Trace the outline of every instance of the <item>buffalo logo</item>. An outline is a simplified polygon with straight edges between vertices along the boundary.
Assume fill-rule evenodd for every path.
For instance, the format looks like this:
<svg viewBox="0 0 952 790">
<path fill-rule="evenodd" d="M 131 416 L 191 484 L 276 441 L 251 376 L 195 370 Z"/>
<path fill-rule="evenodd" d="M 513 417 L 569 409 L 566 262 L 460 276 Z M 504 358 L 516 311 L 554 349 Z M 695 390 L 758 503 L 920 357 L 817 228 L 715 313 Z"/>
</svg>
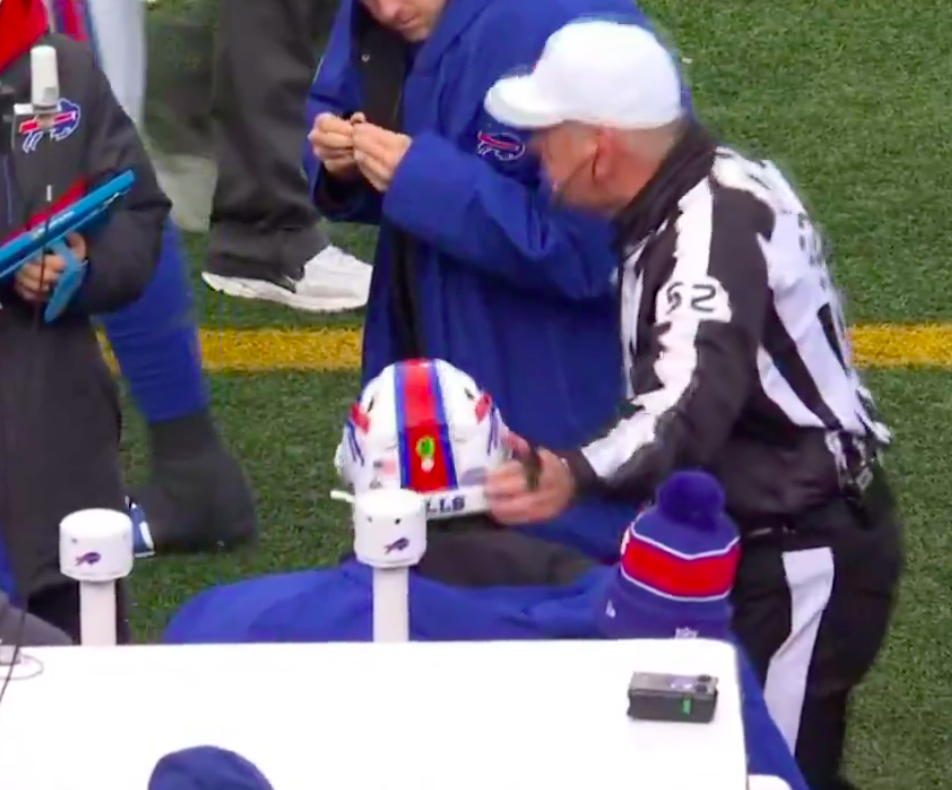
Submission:
<svg viewBox="0 0 952 790">
<path fill-rule="evenodd" d="M 385 554 L 391 554 L 395 552 L 402 552 L 407 550 L 411 544 L 407 537 L 402 537 L 386 545 L 384 549 Z"/>
<path fill-rule="evenodd" d="M 511 162 L 519 159 L 526 153 L 526 144 L 517 136 L 509 132 L 499 132 L 494 134 L 479 132 L 477 136 L 477 154 L 482 157 L 491 156 L 502 162 Z"/>
<path fill-rule="evenodd" d="M 53 142 L 60 142 L 71 136 L 79 126 L 81 118 L 81 109 L 79 105 L 67 99 L 60 99 L 55 112 L 48 116 L 42 116 L 38 114 L 24 118 L 17 124 L 17 134 L 23 138 L 22 149 L 26 154 L 36 150 L 44 136 L 48 135 Z"/>
<path fill-rule="evenodd" d="M 89 551 L 77 557 L 74 564 L 78 567 L 83 566 L 93 566 L 99 563 L 101 559 L 101 555 L 97 552 Z"/>
</svg>

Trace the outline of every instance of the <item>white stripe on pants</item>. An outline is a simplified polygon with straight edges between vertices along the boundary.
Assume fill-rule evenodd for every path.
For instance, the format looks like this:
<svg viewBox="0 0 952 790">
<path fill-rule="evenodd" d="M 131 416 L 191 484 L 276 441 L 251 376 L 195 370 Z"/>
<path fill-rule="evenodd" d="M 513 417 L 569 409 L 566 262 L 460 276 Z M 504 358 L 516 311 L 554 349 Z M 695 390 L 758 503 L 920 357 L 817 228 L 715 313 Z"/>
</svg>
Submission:
<svg viewBox="0 0 952 790">
<path fill-rule="evenodd" d="M 790 593 L 790 632 L 787 638 L 769 662 L 764 690 L 764 696 L 768 709 L 791 750 L 795 752 L 806 691 L 808 675 L 822 618 L 831 598 L 835 575 L 833 552 L 827 547 L 806 550 L 783 552 L 782 561 Z"/>
</svg>

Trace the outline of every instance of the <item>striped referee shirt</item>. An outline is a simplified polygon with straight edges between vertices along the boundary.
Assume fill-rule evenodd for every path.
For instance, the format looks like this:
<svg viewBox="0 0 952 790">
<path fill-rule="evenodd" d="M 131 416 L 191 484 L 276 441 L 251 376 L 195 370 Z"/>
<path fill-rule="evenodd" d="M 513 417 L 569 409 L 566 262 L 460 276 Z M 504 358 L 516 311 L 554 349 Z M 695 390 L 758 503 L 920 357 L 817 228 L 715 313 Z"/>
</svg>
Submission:
<svg viewBox="0 0 952 790">
<path fill-rule="evenodd" d="M 832 285 L 820 236 L 792 187 L 772 163 L 748 159 L 730 149 L 716 146 L 701 128 L 690 129 L 646 188 L 617 218 L 620 258 L 619 283 L 628 409 L 605 434 L 565 457 L 581 489 L 643 502 L 650 499 L 656 486 L 675 468 L 707 468 L 725 487 L 728 509 L 737 517 L 794 515 L 829 500 L 841 491 L 846 480 L 868 468 L 876 448 L 889 442 L 889 432 L 875 415 L 871 398 L 854 367 L 837 292 Z"/>
</svg>

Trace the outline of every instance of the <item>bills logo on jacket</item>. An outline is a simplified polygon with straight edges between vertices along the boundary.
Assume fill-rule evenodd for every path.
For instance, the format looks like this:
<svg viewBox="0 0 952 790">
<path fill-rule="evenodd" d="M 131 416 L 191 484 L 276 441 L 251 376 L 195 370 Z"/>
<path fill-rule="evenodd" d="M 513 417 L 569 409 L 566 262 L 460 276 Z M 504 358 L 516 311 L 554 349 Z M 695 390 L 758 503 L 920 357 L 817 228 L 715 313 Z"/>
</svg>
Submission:
<svg viewBox="0 0 952 790">
<path fill-rule="evenodd" d="M 61 142 L 74 134 L 79 127 L 82 115 L 81 107 L 76 103 L 64 98 L 59 100 L 56 111 L 48 117 L 44 117 L 34 114 L 18 116 L 17 125 L 17 134 L 22 139 L 21 148 L 26 153 L 31 153 L 37 150 L 44 137 L 48 137 L 52 142 Z"/>
<path fill-rule="evenodd" d="M 527 147 L 524 141 L 514 133 L 506 131 L 498 131 L 494 133 L 480 131 L 477 135 L 477 154 L 481 157 L 492 157 L 502 162 L 511 162 L 520 159 L 526 153 Z"/>
<path fill-rule="evenodd" d="M 352 405 L 338 457 L 338 467 L 343 478 L 357 493 L 373 488 L 397 487 L 411 489 L 426 495 L 430 518 L 445 518 L 486 510 L 482 488 L 487 470 L 499 465 L 508 456 L 502 444 L 503 424 L 490 396 L 479 388 L 472 378 L 443 360 L 410 360 L 390 366 L 366 386 L 359 400 Z"/>
</svg>

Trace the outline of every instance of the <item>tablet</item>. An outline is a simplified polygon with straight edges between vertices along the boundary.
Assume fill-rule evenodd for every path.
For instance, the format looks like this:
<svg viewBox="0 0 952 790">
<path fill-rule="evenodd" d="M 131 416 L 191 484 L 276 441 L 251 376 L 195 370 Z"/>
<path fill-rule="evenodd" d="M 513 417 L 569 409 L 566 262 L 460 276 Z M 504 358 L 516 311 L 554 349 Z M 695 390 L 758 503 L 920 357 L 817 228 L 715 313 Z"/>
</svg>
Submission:
<svg viewBox="0 0 952 790">
<path fill-rule="evenodd" d="M 0 246 L 0 281 L 12 276 L 25 264 L 36 259 L 44 249 L 59 255 L 65 260 L 66 266 L 51 294 L 44 312 L 44 318 L 48 323 L 56 320 L 66 308 L 85 278 L 85 262 L 78 261 L 69 249 L 65 241 L 67 235 L 81 230 L 108 212 L 116 200 L 128 192 L 135 180 L 135 175 L 130 169 L 114 177 L 75 202 L 57 212 L 37 226 L 22 232 Z"/>
</svg>

